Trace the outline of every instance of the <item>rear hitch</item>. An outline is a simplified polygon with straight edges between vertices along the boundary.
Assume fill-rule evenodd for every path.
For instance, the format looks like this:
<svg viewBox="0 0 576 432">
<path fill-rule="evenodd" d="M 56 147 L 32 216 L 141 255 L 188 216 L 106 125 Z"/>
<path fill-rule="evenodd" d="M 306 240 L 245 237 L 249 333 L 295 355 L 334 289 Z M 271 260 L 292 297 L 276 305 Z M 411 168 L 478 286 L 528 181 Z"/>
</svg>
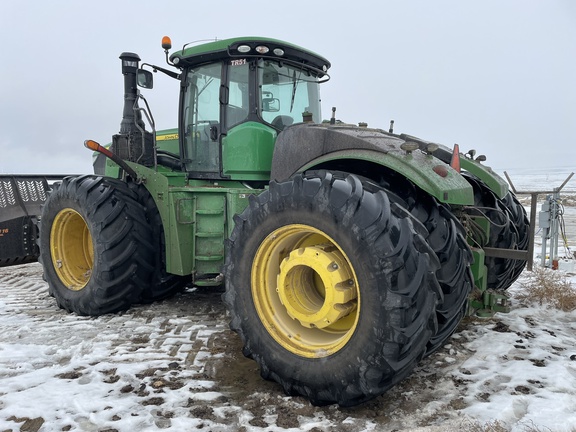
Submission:
<svg viewBox="0 0 576 432">
<path fill-rule="evenodd" d="M 506 294 L 492 290 L 487 288 L 487 269 L 484 263 L 485 257 L 485 250 L 473 247 L 472 251 L 474 258 L 474 262 L 471 267 L 474 277 L 475 289 L 469 298 L 467 315 L 471 316 L 475 315 L 479 317 L 492 317 L 496 312 L 510 313 L 510 305 L 509 298 Z M 487 235 L 489 228 L 489 224 L 485 223 L 484 226 Z"/>
</svg>

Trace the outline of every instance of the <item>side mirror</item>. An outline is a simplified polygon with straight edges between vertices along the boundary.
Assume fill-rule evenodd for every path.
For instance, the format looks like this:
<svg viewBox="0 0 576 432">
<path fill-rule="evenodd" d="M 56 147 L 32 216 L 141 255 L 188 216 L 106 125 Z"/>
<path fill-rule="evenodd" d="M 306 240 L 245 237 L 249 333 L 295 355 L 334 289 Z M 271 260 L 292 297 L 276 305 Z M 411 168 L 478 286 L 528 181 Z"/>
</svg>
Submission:
<svg viewBox="0 0 576 432">
<path fill-rule="evenodd" d="M 137 82 L 138 86 L 143 87 L 141 88 L 152 89 L 153 87 L 153 75 L 150 71 L 142 69 L 138 69 L 137 74 Z"/>
<path fill-rule="evenodd" d="M 279 112 L 280 110 L 280 100 L 277 98 L 266 98 L 262 99 L 262 110 L 265 112 Z"/>
</svg>

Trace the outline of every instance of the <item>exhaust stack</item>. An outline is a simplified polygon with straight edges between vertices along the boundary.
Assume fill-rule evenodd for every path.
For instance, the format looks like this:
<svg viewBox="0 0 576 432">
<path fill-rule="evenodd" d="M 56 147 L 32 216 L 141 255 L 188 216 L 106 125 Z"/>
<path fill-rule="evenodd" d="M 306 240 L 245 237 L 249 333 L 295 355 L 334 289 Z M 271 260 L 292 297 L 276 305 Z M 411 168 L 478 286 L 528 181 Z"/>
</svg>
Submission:
<svg viewBox="0 0 576 432">
<path fill-rule="evenodd" d="M 120 128 L 120 134 L 127 134 L 133 132 L 137 132 L 136 123 L 137 120 L 141 123 L 139 125 L 142 130 L 145 126 L 140 118 L 136 119 L 134 108 L 136 103 L 137 107 L 137 79 L 136 79 L 140 58 L 136 53 L 125 52 L 120 55 L 122 63 L 122 73 L 124 76 L 124 100 L 123 115 Z"/>
<path fill-rule="evenodd" d="M 145 125 L 139 110 L 138 103 L 138 99 L 137 78 L 140 58 L 136 53 L 124 52 L 120 56 L 124 78 L 124 99 L 123 114 L 119 133 L 113 136 L 112 150 L 120 159 L 141 164 L 148 167 L 154 166 L 154 143 L 153 134 L 145 130 Z"/>
</svg>

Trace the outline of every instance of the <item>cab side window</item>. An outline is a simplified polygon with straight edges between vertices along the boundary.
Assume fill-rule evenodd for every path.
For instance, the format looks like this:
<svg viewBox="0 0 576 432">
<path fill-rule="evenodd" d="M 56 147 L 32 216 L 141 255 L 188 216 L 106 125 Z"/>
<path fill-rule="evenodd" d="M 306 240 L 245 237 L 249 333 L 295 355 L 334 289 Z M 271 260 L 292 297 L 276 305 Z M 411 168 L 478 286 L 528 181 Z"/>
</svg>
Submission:
<svg viewBox="0 0 576 432">
<path fill-rule="evenodd" d="M 228 103 L 225 108 L 226 114 L 226 121 L 227 129 L 246 121 L 249 113 L 249 64 L 245 59 L 232 60 L 229 66 L 229 88 Z"/>
</svg>

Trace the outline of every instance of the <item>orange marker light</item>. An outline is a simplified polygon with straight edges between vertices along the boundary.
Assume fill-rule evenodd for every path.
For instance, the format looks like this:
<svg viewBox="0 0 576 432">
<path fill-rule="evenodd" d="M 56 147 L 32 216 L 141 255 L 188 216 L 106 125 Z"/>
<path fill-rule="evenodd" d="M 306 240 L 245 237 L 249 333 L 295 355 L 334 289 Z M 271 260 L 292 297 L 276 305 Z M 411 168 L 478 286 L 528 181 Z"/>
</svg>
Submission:
<svg viewBox="0 0 576 432">
<path fill-rule="evenodd" d="M 170 50 L 172 46 L 171 40 L 170 37 L 166 36 L 165 35 L 162 39 L 162 48 L 166 50 Z"/>
<path fill-rule="evenodd" d="M 459 172 L 461 171 L 460 163 L 459 146 L 459 145 L 455 143 L 450 165 L 455 171 Z"/>
<path fill-rule="evenodd" d="M 87 140 L 83 142 L 85 147 L 94 151 L 98 151 L 98 147 L 100 147 L 100 145 L 96 142 L 92 140 Z"/>
<path fill-rule="evenodd" d="M 123 160 L 115 154 L 108 149 L 102 146 L 94 140 L 87 140 L 84 142 L 84 146 L 89 149 L 100 153 L 109 158 L 118 165 L 129 175 L 135 180 L 137 180 L 138 176 L 136 172 Z"/>
<path fill-rule="evenodd" d="M 97 152 L 101 153 L 110 158 L 112 157 L 112 153 L 107 149 L 95 141 L 91 140 L 87 140 L 84 142 L 84 146 L 89 149 L 94 151 Z"/>
</svg>

